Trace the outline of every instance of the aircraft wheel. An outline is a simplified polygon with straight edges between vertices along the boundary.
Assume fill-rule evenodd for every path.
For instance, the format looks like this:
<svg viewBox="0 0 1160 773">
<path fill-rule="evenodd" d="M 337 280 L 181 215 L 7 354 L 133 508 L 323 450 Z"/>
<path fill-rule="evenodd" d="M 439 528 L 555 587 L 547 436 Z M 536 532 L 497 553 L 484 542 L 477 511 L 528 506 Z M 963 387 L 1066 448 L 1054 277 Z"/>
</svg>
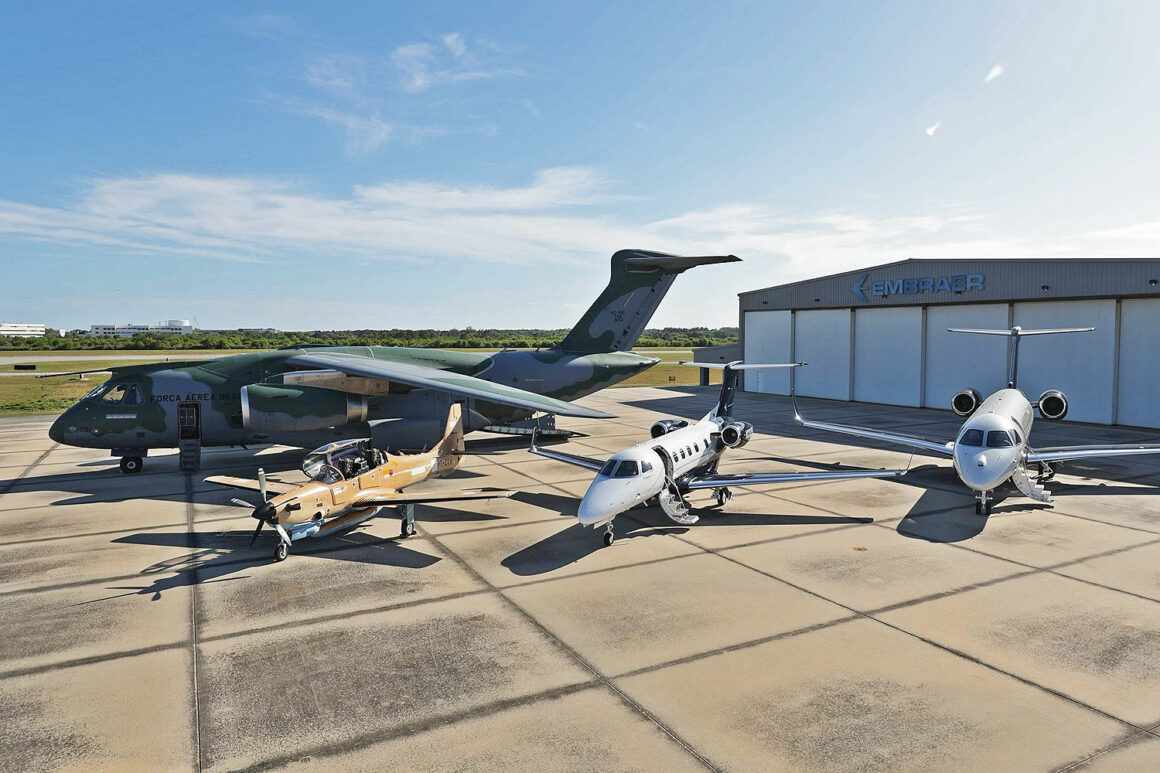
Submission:
<svg viewBox="0 0 1160 773">
<path fill-rule="evenodd" d="M 280 562 L 285 560 L 288 556 L 289 546 L 283 541 L 279 540 L 275 547 L 273 557 L 275 562 Z"/>
<path fill-rule="evenodd" d="M 405 520 L 401 522 L 400 536 L 404 538 L 412 536 L 416 534 L 417 530 L 416 525 Z"/>
<path fill-rule="evenodd" d="M 727 488 L 719 488 L 714 491 L 715 500 L 718 507 L 723 507 L 733 499 L 733 492 Z"/>
<path fill-rule="evenodd" d="M 610 528 L 606 530 L 603 536 L 603 544 L 607 547 L 612 545 L 615 539 L 615 532 Z"/>
<path fill-rule="evenodd" d="M 976 515 L 983 515 L 983 507 L 981 502 L 977 500 L 975 505 L 975 509 Z"/>
<path fill-rule="evenodd" d="M 143 460 L 141 457 L 129 456 L 121 457 L 120 466 L 121 471 L 125 474 L 133 474 L 141 472 L 143 468 Z"/>
<path fill-rule="evenodd" d="M 992 509 L 992 503 L 989 499 L 985 504 L 983 508 L 984 512 L 983 514 L 988 517 L 991 515 Z"/>
</svg>

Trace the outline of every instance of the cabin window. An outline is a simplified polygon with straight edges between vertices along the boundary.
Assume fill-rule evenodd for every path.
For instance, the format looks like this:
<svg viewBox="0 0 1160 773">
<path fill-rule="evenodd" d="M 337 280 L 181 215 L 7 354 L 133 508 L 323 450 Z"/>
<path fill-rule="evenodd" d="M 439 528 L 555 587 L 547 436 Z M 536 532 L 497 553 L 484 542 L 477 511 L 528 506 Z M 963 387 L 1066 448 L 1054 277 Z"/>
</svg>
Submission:
<svg viewBox="0 0 1160 773">
<path fill-rule="evenodd" d="M 693 448 L 694 452 L 700 452 L 700 448 L 698 443 L 694 441 Z"/>
<path fill-rule="evenodd" d="M 968 429 L 961 435 L 959 442 L 960 445 L 976 447 L 981 447 L 983 444 L 983 434 L 981 430 L 975 429 Z"/>
<path fill-rule="evenodd" d="M 1012 438 L 1006 431 L 997 430 L 987 432 L 986 446 L 989 448 L 1008 448 L 1014 445 Z"/>
<path fill-rule="evenodd" d="M 612 477 L 615 468 L 617 464 L 618 460 L 614 459 L 609 459 L 600 470 L 598 474 L 603 475 L 608 477 Z"/>
<path fill-rule="evenodd" d="M 615 477 L 620 478 L 636 477 L 639 473 L 639 467 L 637 462 L 633 460 L 626 460 L 621 461 L 615 473 Z"/>
<path fill-rule="evenodd" d="M 653 467 L 650 462 L 644 460 L 641 464 L 641 473 L 647 473 L 652 471 Z"/>
</svg>

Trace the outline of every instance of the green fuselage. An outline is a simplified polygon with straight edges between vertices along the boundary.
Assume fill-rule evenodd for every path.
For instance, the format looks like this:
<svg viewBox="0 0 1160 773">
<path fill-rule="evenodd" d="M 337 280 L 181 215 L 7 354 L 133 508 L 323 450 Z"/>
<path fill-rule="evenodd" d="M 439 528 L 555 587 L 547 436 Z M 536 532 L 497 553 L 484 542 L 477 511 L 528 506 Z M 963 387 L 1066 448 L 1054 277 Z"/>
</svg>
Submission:
<svg viewBox="0 0 1160 773">
<path fill-rule="evenodd" d="M 534 351 L 504 351 L 490 355 L 427 349 L 387 347 L 323 347 L 307 349 L 287 349 L 230 356 L 196 363 L 136 366 L 114 370 L 112 378 L 59 416 L 49 434 L 57 443 L 125 452 L 178 446 L 180 426 L 190 433 L 190 416 L 196 414 L 196 436 L 204 446 L 273 442 L 310 448 L 335 439 L 368 436 L 372 423 L 394 418 L 415 426 L 442 427 L 449 398 L 438 393 L 392 384 L 381 393 L 365 395 L 366 411 L 354 419 L 333 413 L 331 406 L 344 400 L 343 392 L 307 388 L 285 394 L 276 404 L 279 415 L 289 418 L 276 430 L 260 426 L 243 412 L 242 388 L 253 384 L 280 385 L 302 369 L 288 365 L 287 359 L 302 352 L 330 352 L 419 365 L 469 375 L 569 402 L 615 384 L 658 363 L 657 359 L 626 352 L 575 354 L 554 349 Z M 465 411 L 467 431 L 529 418 L 528 411 L 469 399 Z"/>
</svg>

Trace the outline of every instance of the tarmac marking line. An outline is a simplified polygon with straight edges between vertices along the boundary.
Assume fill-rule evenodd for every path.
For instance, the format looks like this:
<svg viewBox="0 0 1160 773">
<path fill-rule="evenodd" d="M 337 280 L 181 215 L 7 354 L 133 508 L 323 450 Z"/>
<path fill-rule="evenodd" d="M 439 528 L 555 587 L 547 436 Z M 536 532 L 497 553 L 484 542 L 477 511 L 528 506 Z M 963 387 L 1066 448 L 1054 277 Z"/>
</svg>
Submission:
<svg viewBox="0 0 1160 773">
<path fill-rule="evenodd" d="M 1156 737 L 1150 732 L 1146 730 L 1139 732 L 1128 732 L 1124 736 L 1086 756 L 1053 769 L 1053 773 L 1065 773 L 1085 767 L 1088 763 L 1107 753 L 1115 751 L 1140 741 L 1147 741 Z"/>
<path fill-rule="evenodd" d="M 1065 700 L 1089 711 L 1119 723 L 1137 731 L 1142 731 L 1146 729 L 1077 698 L 1063 691 L 1040 683 L 948 645 L 884 620 L 869 613 L 858 610 L 848 605 L 773 574 L 743 563 L 715 549 L 702 547 L 682 538 L 678 535 L 670 534 L 671 537 L 751 571 L 774 580 L 801 592 L 840 607 L 859 617 L 872 621 L 950 654 L 1049 694 Z"/>
<path fill-rule="evenodd" d="M 192 570 L 193 574 L 189 602 L 190 615 L 189 619 L 190 629 L 189 637 L 190 671 L 192 703 L 192 736 L 196 769 L 201 772 L 204 768 L 202 744 L 202 710 L 200 697 L 199 672 L 200 649 L 199 644 L 199 567 L 195 564 Z M 186 525 L 192 542 L 191 547 L 195 552 L 199 547 L 198 533 L 195 529 L 195 513 L 194 492 L 192 474 L 185 472 Z"/>
<path fill-rule="evenodd" d="M 27 476 L 31 471 L 44 461 L 51 452 L 60 446 L 55 444 L 40 455 L 20 473 L 13 478 L 8 480 L 3 486 L 0 486 L 0 496 L 8 493 L 19 484 L 21 480 Z"/>
<path fill-rule="evenodd" d="M 589 661 L 552 631 L 547 626 L 473 568 L 457 554 L 440 541 L 438 537 L 427 533 L 427 537 L 467 572 L 496 592 L 501 600 L 530 624 L 579 666 L 592 675 L 598 683 L 608 690 L 627 707 L 651 723 L 682 749 L 709 770 L 722 771 L 722 767 L 717 764 L 644 706 L 626 693 Z"/>
</svg>

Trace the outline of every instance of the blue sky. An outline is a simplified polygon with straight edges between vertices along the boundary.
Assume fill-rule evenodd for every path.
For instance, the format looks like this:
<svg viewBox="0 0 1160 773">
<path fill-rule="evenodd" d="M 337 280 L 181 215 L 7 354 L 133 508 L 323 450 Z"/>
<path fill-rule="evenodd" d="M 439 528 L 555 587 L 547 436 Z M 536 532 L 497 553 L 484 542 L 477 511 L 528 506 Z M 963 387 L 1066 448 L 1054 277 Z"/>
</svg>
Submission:
<svg viewBox="0 0 1160 773">
<path fill-rule="evenodd" d="M 653 320 L 657 325 L 736 324 L 736 292 L 904 257 L 1160 256 L 1160 48 L 1154 43 L 1160 10 L 1156 3 L 638 3 L 609 5 L 477 2 L 460 4 L 296 4 L 18 3 L 6 7 L 0 83 L 0 319 L 66 326 L 195 316 L 203 327 L 270 326 L 285 328 L 570 326 L 606 281 L 608 256 L 620 247 L 638 247 L 690 254 L 735 252 L 745 263 L 702 269 L 679 280 Z"/>
</svg>

